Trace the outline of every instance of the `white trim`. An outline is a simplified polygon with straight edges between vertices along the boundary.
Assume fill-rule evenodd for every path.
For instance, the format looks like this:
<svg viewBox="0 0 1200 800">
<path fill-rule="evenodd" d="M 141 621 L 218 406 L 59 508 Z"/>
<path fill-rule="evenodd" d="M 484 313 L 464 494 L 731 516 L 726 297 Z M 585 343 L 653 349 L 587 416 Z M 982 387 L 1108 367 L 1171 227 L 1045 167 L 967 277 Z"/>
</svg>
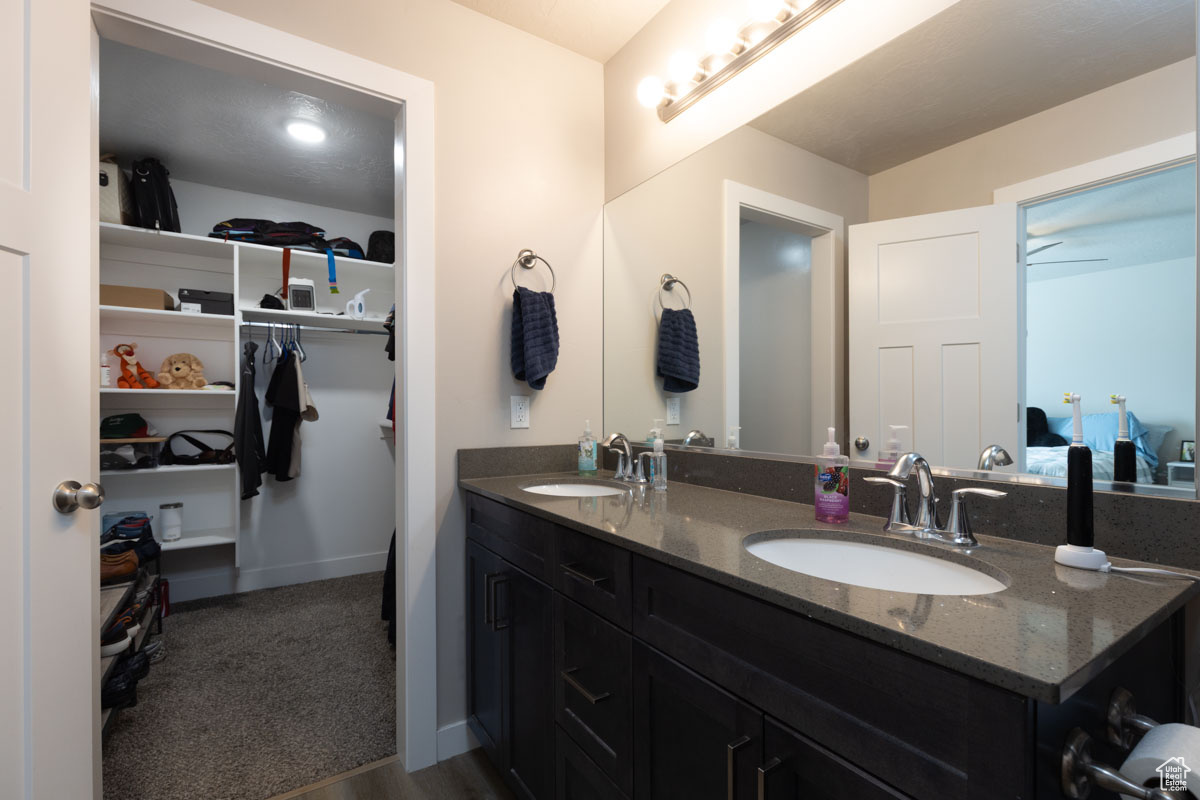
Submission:
<svg viewBox="0 0 1200 800">
<path fill-rule="evenodd" d="M 465 719 L 442 727 L 438 731 L 437 745 L 439 761 L 444 761 L 479 747 L 479 743 L 470 729 Z"/>
<path fill-rule="evenodd" d="M 412 771 L 437 763 L 437 699 L 435 553 L 436 486 L 427 462 L 435 447 L 434 232 L 434 85 L 429 81 L 189 0 L 95 0 L 92 13 L 102 34 L 138 26 L 144 35 L 179 37 L 179 45 L 195 52 L 201 44 L 241 55 L 267 69 L 285 69 L 327 84 L 348 87 L 403 106 L 405 147 L 398 173 L 397 231 L 401 233 L 396 289 L 400 356 L 397 360 L 397 391 L 403 411 L 397 433 L 397 504 L 398 542 L 397 605 L 404 611 L 399 630 L 397 665 L 397 750 L 407 770 Z"/>
<path fill-rule="evenodd" d="M 727 179 L 723 183 L 723 262 L 724 290 L 723 295 L 724 427 L 716 438 L 717 446 L 722 448 L 731 427 L 740 425 L 739 354 L 740 307 L 740 221 L 743 208 L 753 209 L 772 216 L 781 217 L 827 233 L 812 238 L 812 299 L 811 314 L 812 338 L 811 425 L 813 445 L 826 440 L 825 428 L 834 425 L 844 441 L 847 435 L 844 414 L 844 367 L 845 225 L 841 216 Z"/>
<path fill-rule="evenodd" d="M 1006 203 L 1030 204 L 1064 192 L 1083 189 L 1093 184 L 1107 182 L 1123 176 L 1195 157 L 1196 153 L 1196 134 L 1192 132 L 1161 141 L 994 190 L 993 199 L 995 204 Z"/>
<path fill-rule="evenodd" d="M 169 576 L 171 602 L 181 602 L 196 599 L 264 589 L 380 571 L 384 569 L 387 551 L 324 560 L 237 571 L 229 567 L 198 571 L 181 576 Z"/>
</svg>

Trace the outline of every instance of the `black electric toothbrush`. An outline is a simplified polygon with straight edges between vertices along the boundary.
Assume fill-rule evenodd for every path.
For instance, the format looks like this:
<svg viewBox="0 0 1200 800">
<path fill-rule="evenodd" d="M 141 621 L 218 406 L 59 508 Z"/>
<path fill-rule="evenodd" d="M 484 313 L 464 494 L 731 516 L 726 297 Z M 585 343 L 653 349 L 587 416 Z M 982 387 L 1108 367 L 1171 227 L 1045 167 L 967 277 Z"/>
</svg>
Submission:
<svg viewBox="0 0 1200 800">
<path fill-rule="evenodd" d="M 1073 441 L 1068 450 L 1067 529 L 1068 544 L 1058 546 L 1055 555 L 1056 562 L 1067 566 L 1092 570 L 1103 570 L 1109 563 L 1104 552 L 1094 548 L 1092 451 L 1084 444 L 1080 398 L 1079 394 L 1065 393 L 1064 402 L 1073 406 Z"/>
<path fill-rule="evenodd" d="M 1119 423 L 1118 434 L 1114 447 L 1114 481 L 1135 483 L 1137 479 L 1136 448 L 1135 444 L 1130 440 L 1128 418 L 1126 411 L 1126 396 L 1110 394 L 1110 402 L 1119 406 Z"/>
</svg>

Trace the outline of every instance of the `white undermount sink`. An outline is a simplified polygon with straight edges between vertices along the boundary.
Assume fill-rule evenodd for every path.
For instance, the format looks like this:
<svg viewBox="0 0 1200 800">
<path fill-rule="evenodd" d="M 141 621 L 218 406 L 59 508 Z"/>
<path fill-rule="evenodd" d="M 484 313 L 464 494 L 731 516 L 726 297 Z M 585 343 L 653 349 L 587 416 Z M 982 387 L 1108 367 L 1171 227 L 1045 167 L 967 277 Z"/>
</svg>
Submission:
<svg viewBox="0 0 1200 800">
<path fill-rule="evenodd" d="M 803 537 L 782 537 L 756 540 L 745 545 L 747 551 L 757 557 L 788 570 L 846 584 L 881 590 L 933 595 L 975 595 L 995 593 L 1007 588 L 1005 583 L 988 574 L 952 560 L 896 548 L 853 541 Z"/>
<path fill-rule="evenodd" d="M 522 487 L 524 491 L 537 494 L 560 497 L 594 497 L 620 495 L 629 493 L 629 489 L 619 484 L 599 481 L 595 482 L 583 481 L 576 482 L 550 482 L 533 484 Z"/>
</svg>

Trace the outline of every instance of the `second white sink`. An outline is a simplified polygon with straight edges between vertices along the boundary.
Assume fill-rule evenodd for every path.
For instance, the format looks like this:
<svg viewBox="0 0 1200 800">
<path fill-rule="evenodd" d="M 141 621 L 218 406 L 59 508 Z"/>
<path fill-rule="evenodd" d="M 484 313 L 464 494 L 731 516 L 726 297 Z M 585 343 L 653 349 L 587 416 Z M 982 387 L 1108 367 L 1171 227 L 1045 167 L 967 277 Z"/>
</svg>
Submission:
<svg viewBox="0 0 1200 800">
<path fill-rule="evenodd" d="M 760 539 L 744 546 L 754 556 L 792 571 L 846 584 L 881 590 L 934 595 L 972 595 L 989 594 L 1005 590 L 1006 585 L 990 575 L 955 561 L 896 548 L 851 541 L 798 537 Z"/>
<path fill-rule="evenodd" d="M 555 482 L 534 484 L 522 487 L 524 491 L 542 495 L 562 497 L 595 497 L 628 494 L 630 490 L 626 487 L 616 483 L 578 481 L 580 482 Z"/>
</svg>

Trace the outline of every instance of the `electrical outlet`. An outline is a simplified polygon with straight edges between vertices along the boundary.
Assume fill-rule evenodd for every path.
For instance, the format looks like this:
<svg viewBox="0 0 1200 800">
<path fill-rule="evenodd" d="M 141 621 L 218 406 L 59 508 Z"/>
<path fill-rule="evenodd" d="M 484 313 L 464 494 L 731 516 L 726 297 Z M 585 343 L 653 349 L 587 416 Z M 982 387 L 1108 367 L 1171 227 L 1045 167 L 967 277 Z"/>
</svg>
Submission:
<svg viewBox="0 0 1200 800">
<path fill-rule="evenodd" d="M 666 425 L 680 425 L 680 398 L 675 397 L 673 398 L 668 398 L 666 402 Z"/>
<path fill-rule="evenodd" d="M 510 428 L 515 429 L 522 429 L 530 427 L 530 402 L 531 398 L 528 396 L 510 396 L 511 408 Z"/>
</svg>

